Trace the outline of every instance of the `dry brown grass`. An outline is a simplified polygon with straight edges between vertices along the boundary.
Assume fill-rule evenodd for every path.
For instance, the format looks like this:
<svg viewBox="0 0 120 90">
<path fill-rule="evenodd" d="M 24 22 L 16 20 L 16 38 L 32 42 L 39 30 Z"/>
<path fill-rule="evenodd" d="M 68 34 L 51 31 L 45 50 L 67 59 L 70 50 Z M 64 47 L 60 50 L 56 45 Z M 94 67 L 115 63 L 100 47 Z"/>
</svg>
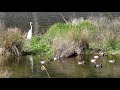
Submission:
<svg viewBox="0 0 120 90">
<path fill-rule="evenodd" d="M 120 29 L 119 31 L 120 27 L 120 17 L 118 17 L 111 19 L 107 17 L 103 17 L 104 16 L 100 17 L 90 17 L 87 19 L 91 21 L 95 24 L 96 24 L 97 27 L 96 32 L 94 32 L 91 36 L 90 46 L 93 48 L 99 48 L 110 49 L 108 48 L 114 49 L 119 48 L 119 45 L 117 44 L 120 44 L 119 41 L 120 43 Z"/>
<path fill-rule="evenodd" d="M 6 49 L 4 50 L 11 50 L 12 46 L 14 46 L 15 45 L 18 49 L 19 51 L 22 47 L 23 43 L 23 39 L 21 31 L 19 28 L 8 28 L 8 29 L 2 32 L 1 33 L 1 37 L 2 47 Z"/>
<path fill-rule="evenodd" d="M 76 31 L 72 30 L 70 31 L 65 35 L 58 37 L 54 38 L 53 41 L 53 46 L 52 44 L 54 51 L 54 53 L 59 56 L 62 56 L 69 52 L 74 51 L 76 51 L 78 54 L 82 54 L 84 52 L 80 49 L 86 48 L 85 49 L 89 47 L 88 43 L 89 45 L 89 31 L 88 30 Z"/>
</svg>

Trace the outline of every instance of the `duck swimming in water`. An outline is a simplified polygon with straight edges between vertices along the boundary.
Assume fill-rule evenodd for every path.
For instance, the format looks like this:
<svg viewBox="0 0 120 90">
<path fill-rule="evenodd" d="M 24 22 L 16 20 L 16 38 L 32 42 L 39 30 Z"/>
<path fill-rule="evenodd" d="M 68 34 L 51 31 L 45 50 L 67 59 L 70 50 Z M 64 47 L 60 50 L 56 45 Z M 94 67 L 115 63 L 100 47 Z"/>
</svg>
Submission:
<svg viewBox="0 0 120 90">
<path fill-rule="evenodd" d="M 113 59 L 114 60 L 109 60 L 109 63 L 114 63 L 114 65 L 116 61 Z"/>
<path fill-rule="evenodd" d="M 98 55 L 93 57 L 96 59 L 100 58 L 99 57 Z"/>
<path fill-rule="evenodd" d="M 103 65 L 102 62 L 101 64 L 95 64 L 95 67 L 98 67 L 96 68 L 101 67 L 102 69 Z"/>
<path fill-rule="evenodd" d="M 96 63 L 96 59 L 91 59 L 91 63 Z"/>
<path fill-rule="evenodd" d="M 99 55 L 103 56 L 107 56 L 109 54 L 106 52 L 99 52 Z"/>
<path fill-rule="evenodd" d="M 78 64 L 80 65 L 84 65 L 85 63 L 85 61 L 79 61 Z"/>
</svg>

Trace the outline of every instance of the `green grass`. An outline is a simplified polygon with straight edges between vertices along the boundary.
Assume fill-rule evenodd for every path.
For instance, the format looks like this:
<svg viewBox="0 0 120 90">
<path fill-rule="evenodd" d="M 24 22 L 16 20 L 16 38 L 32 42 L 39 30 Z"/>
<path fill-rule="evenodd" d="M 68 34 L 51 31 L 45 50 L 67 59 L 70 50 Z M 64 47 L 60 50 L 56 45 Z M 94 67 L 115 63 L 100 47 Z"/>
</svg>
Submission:
<svg viewBox="0 0 120 90">
<path fill-rule="evenodd" d="M 80 22 L 80 23 L 76 25 L 72 25 L 72 23 L 67 24 L 65 23 L 55 23 L 54 25 L 50 26 L 50 27 L 44 37 L 44 38 L 46 41 L 47 42 L 51 43 L 53 39 L 57 37 L 62 36 L 71 31 L 76 32 L 80 33 L 79 32 L 79 31 L 84 30 L 88 30 L 95 31 L 96 30 L 96 26 L 91 22 L 86 20 L 82 22 Z"/>
<path fill-rule="evenodd" d="M 41 55 L 47 55 L 48 59 L 49 58 L 53 55 L 50 54 L 52 54 L 52 50 L 51 50 L 50 46 L 43 42 L 42 37 L 40 36 L 33 36 L 30 43 L 27 47 L 27 51 L 30 52 L 32 53 L 30 54 L 34 54 L 38 55 L 36 54 Z"/>
</svg>

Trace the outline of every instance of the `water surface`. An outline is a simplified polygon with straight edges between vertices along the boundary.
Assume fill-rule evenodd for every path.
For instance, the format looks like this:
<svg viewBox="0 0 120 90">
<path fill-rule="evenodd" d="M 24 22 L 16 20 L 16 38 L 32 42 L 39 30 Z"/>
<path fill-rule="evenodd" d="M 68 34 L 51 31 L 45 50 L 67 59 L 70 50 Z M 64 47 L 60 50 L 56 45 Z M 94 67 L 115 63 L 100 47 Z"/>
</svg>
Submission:
<svg viewBox="0 0 120 90">
<path fill-rule="evenodd" d="M 70 58 L 66 58 L 54 61 L 55 60 L 52 60 L 43 65 L 41 65 L 40 61 L 44 59 L 41 58 L 41 56 L 24 56 L 17 58 L 13 56 L 8 57 L 4 56 L 0 56 L 0 67 L 6 67 L 13 73 L 9 76 L 12 78 L 49 78 L 50 75 L 50 78 L 119 78 L 120 76 L 120 63 L 119 56 L 111 56 L 113 57 L 111 58 L 116 60 L 116 63 L 114 64 L 109 63 L 109 61 L 107 60 L 111 59 L 107 56 L 101 56 L 99 59 L 98 58 L 96 63 L 99 64 L 103 63 L 103 67 L 95 67 L 95 64 L 90 61 L 93 57 L 92 55 L 86 55 L 82 56 L 81 55 L 74 57 Z M 85 61 L 85 64 L 83 65 L 79 65 L 78 62 L 80 61 Z M 41 70 L 41 66 L 44 66 L 46 70 Z"/>
</svg>

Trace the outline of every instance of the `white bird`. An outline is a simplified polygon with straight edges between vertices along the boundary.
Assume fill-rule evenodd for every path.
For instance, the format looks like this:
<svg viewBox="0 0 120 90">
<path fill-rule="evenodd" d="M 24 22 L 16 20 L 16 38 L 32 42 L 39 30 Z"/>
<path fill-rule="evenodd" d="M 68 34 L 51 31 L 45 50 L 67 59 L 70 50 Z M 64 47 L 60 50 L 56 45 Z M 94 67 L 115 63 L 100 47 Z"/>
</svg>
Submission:
<svg viewBox="0 0 120 90">
<path fill-rule="evenodd" d="M 91 59 L 92 64 L 93 63 L 96 63 L 96 59 Z"/>
<path fill-rule="evenodd" d="M 109 60 L 109 63 L 114 63 L 115 65 L 115 60 L 113 59 L 114 60 Z"/>
<path fill-rule="evenodd" d="M 44 64 L 46 63 L 46 61 L 42 61 L 39 63 Z"/>
<path fill-rule="evenodd" d="M 98 59 L 100 57 L 98 56 L 94 56 L 95 59 Z"/>
<path fill-rule="evenodd" d="M 30 28 L 31 26 L 30 30 L 29 30 L 27 35 L 27 39 L 31 39 L 32 37 L 32 22 L 30 22 Z"/>
</svg>

